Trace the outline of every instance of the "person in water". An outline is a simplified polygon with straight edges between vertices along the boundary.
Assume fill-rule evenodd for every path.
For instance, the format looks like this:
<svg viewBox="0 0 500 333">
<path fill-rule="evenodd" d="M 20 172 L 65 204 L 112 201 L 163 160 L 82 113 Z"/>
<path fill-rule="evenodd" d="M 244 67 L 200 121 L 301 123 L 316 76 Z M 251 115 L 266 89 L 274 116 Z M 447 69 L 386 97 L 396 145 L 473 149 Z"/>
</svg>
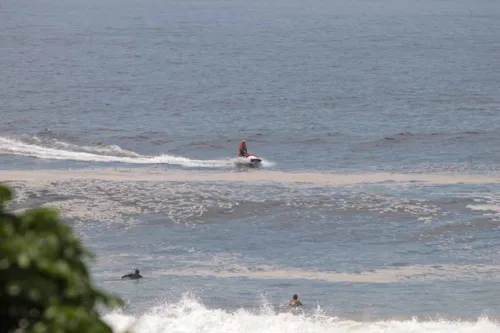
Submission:
<svg viewBox="0 0 500 333">
<path fill-rule="evenodd" d="M 238 156 L 241 157 L 245 157 L 247 155 L 247 151 L 246 140 L 242 140 L 242 141 L 239 147 Z"/>
<path fill-rule="evenodd" d="M 132 273 L 122 276 L 122 279 L 128 278 L 131 279 L 139 279 L 143 277 L 138 273 L 140 273 L 138 269 L 136 269 L 134 273 Z"/>
<path fill-rule="evenodd" d="M 294 296 L 293 294 L 293 298 L 289 301 L 289 306 L 296 307 L 303 306 L 303 305 L 298 298 L 298 296 L 296 293 Z"/>
</svg>

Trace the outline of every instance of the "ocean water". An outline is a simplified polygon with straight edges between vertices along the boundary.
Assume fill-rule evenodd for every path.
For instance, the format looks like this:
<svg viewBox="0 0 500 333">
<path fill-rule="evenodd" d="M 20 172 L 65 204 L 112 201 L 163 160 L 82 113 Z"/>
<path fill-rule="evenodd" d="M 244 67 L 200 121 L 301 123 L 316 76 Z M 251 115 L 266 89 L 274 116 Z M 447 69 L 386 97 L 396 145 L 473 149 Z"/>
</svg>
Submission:
<svg viewBox="0 0 500 333">
<path fill-rule="evenodd" d="M 95 284 L 126 299 L 125 308 L 101 314 L 117 333 L 129 328 L 134 332 L 242 332 L 322 332 L 343 333 L 500 332 L 500 194 L 500 2 L 493 0 L 410 0 L 299 1 L 185 0 L 3 1 L 0 7 L 0 181 L 12 185 L 17 196 L 11 207 L 17 211 L 37 206 L 54 207 L 98 257 L 90 264 Z M 237 168 L 236 150 L 242 138 L 247 139 L 249 151 L 263 157 L 261 169 Z M 306 306 L 293 312 L 285 305 L 295 292 Z M 130 282 L 119 278 L 137 267 L 145 279 Z"/>
</svg>

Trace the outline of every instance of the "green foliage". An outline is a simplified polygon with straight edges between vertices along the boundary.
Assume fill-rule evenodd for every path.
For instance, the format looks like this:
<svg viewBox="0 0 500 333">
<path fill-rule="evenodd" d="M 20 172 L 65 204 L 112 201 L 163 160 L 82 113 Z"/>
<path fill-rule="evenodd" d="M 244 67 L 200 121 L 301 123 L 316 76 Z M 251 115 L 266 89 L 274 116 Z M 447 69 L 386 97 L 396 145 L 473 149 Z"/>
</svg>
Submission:
<svg viewBox="0 0 500 333">
<path fill-rule="evenodd" d="M 61 222 L 57 212 L 49 209 L 35 209 L 19 215 L 11 214 L 5 211 L 5 204 L 12 199 L 12 192 L 6 187 L 0 185 L 0 332 L 10 332 L 20 328 L 27 332 L 41 333 L 76 332 L 109 333 L 113 332 L 100 318 L 97 306 L 117 307 L 123 304 L 121 300 L 95 288 L 92 283 L 85 263 L 94 257 L 82 244 L 69 227 Z"/>
</svg>

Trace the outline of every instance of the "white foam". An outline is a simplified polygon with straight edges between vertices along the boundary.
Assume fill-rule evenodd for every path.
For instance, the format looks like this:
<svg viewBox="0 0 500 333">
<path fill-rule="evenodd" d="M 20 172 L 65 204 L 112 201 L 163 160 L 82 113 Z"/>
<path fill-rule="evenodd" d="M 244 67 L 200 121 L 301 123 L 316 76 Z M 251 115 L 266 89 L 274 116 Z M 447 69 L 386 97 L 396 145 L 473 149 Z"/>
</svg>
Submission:
<svg viewBox="0 0 500 333">
<path fill-rule="evenodd" d="M 65 217 L 81 220 L 117 221 L 125 221 L 142 214 L 161 214 L 176 223 L 205 223 L 219 218 L 222 211 L 229 216 L 241 216 L 252 212 L 260 216 L 265 212 L 259 211 L 262 207 L 269 207 L 269 198 L 273 198 L 271 205 L 285 204 L 289 207 L 328 210 L 332 212 L 357 210 L 395 214 L 402 212 L 419 217 L 438 218 L 447 212 L 427 202 L 379 194 L 366 194 L 358 192 L 342 191 L 340 189 L 308 187 L 291 183 L 270 186 L 266 184 L 242 186 L 230 186 L 220 183 L 192 183 L 198 173 L 207 177 L 199 180 L 218 180 L 217 175 L 213 172 L 181 172 L 137 169 L 135 168 L 126 172 L 108 171 L 102 175 L 103 170 L 88 170 L 83 174 L 74 170 L 36 171 L 4 171 L 0 173 L 0 181 L 7 181 L 16 191 L 16 203 L 29 201 L 30 197 L 38 196 L 52 199 L 43 205 L 59 209 Z M 242 178 L 238 181 L 252 182 L 253 175 L 267 172 L 217 172 L 222 176 L 233 174 Z M 263 179 L 278 180 L 285 175 L 281 173 L 272 173 Z M 291 181 L 296 178 L 288 177 Z"/>
<path fill-rule="evenodd" d="M 418 333 L 428 332 L 437 333 L 495 333 L 500 332 L 500 326 L 485 318 L 481 318 L 476 321 L 448 321 L 444 320 L 428 321 L 420 321 L 416 319 L 404 321 L 391 320 L 387 321 L 361 322 L 324 315 L 319 309 L 308 314 L 295 315 L 288 312 L 277 313 L 268 306 L 264 306 L 260 311 L 252 311 L 241 309 L 234 311 L 227 311 L 219 309 L 209 309 L 195 300 L 189 298 L 185 298 L 178 303 L 162 305 L 141 316 L 137 317 L 115 312 L 107 315 L 103 318 L 113 329 L 117 333 L 125 332 L 128 328 L 132 333 L 199 333 L 251 333 L 255 332 L 278 333 L 293 332 L 316 333 Z"/>
<path fill-rule="evenodd" d="M 238 158 L 230 158 L 214 160 L 199 160 L 183 157 L 163 154 L 156 156 L 141 155 L 131 151 L 125 150 L 116 145 L 104 146 L 79 146 L 52 139 L 45 143 L 37 137 L 31 139 L 33 142 L 25 142 L 14 138 L 0 137 L 0 154 L 21 156 L 52 160 L 63 160 L 93 162 L 113 162 L 135 164 L 164 164 L 177 165 L 187 167 L 202 167 L 221 168 L 234 166 Z M 270 163 L 263 163 L 264 166 L 270 166 Z"/>
<path fill-rule="evenodd" d="M 80 146 L 69 143 L 64 142 L 53 138 L 40 138 L 37 136 L 25 138 L 25 142 L 19 140 L 6 138 L 8 140 L 13 141 L 17 141 L 26 144 L 26 143 L 30 144 L 34 143 L 35 146 L 47 146 L 50 148 L 55 148 L 63 150 L 78 152 L 85 152 L 104 155 L 124 156 L 129 157 L 140 157 L 140 155 L 132 151 L 125 150 L 120 147 L 116 145 L 104 145 L 100 144 L 96 146 Z M 0 143 L 2 138 L 0 136 Z"/>
<path fill-rule="evenodd" d="M 482 205 L 467 205 L 466 207 L 474 211 L 480 211 L 495 212 L 499 213 L 500 211 L 500 206 L 496 205 L 486 204 Z"/>
<path fill-rule="evenodd" d="M 474 204 L 470 204 L 465 207 L 469 208 L 472 211 L 478 212 L 482 212 L 482 215 L 496 221 L 500 221 L 500 195 L 494 191 L 490 192 L 470 192 L 470 191 L 461 195 L 466 198 L 473 198 Z"/>
</svg>

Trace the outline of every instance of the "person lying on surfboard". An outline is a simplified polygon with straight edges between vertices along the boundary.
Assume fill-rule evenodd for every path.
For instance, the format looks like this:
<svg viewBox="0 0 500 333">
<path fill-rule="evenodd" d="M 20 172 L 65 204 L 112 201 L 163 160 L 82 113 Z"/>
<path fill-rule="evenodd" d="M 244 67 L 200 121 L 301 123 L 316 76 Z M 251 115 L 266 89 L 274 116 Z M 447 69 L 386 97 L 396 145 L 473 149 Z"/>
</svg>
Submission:
<svg viewBox="0 0 500 333">
<path fill-rule="evenodd" d="M 140 272 L 137 268 L 134 273 L 132 273 L 122 276 L 122 279 L 139 279 L 143 277 L 139 274 Z"/>
<path fill-rule="evenodd" d="M 239 147 L 238 154 L 239 157 L 245 157 L 247 155 L 247 151 L 246 140 L 242 140 L 242 141 Z"/>
</svg>

